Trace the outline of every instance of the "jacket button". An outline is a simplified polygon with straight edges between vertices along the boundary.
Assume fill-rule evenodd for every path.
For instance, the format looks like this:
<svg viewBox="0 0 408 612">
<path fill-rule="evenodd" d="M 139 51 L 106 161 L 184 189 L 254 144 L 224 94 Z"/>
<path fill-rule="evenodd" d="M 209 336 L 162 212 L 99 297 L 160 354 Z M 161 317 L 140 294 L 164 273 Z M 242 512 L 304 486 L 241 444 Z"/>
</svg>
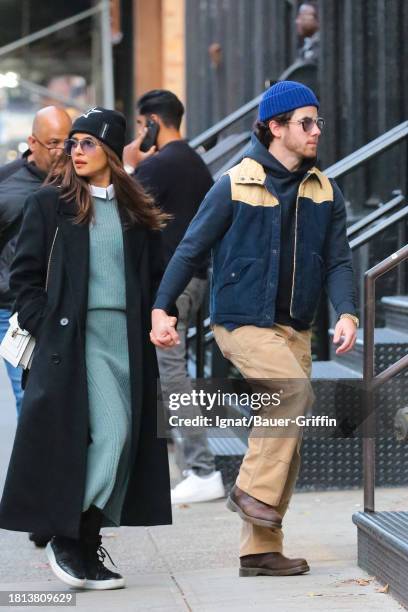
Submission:
<svg viewBox="0 0 408 612">
<path fill-rule="evenodd" d="M 68 325 L 69 321 L 69 319 L 65 317 L 63 318 L 61 318 L 60 323 L 61 326 L 65 326 Z"/>
<path fill-rule="evenodd" d="M 51 358 L 52 362 L 57 365 L 61 363 L 61 358 L 59 354 L 58 353 L 54 353 Z"/>
<path fill-rule="evenodd" d="M 236 275 L 234 271 L 232 274 L 231 272 L 231 277 L 235 277 Z"/>
</svg>

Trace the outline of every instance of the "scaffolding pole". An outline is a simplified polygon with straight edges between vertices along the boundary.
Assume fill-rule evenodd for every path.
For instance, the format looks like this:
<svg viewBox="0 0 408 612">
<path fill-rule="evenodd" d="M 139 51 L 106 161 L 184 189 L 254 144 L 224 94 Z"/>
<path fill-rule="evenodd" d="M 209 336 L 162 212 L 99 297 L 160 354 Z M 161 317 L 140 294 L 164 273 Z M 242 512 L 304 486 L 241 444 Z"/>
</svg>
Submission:
<svg viewBox="0 0 408 612">
<path fill-rule="evenodd" d="M 104 108 L 113 109 L 115 104 L 114 96 L 113 68 L 111 27 L 110 18 L 110 4 L 109 0 L 102 0 L 100 4 L 101 8 L 100 12 L 101 32 L 102 69 L 103 87 L 103 94 Z"/>
</svg>

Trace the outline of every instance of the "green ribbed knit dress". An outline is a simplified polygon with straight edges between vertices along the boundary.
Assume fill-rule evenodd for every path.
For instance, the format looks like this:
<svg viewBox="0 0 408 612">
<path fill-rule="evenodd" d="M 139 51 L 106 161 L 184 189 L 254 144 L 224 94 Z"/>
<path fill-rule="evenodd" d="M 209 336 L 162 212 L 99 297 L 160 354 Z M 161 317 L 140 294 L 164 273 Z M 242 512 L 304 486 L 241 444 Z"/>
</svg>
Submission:
<svg viewBox="0 0 408 612">
<path fill-rule="evenodd" d="M 128 482 L 131 421 L 131 402 L 126 309 L 125 274 L 122 229 L 115 198 L 105 199 L 94 197 L 95 218 L 88 228 L 90 239 L 88 305 L 86 328 L 86 359 L 91 443 L 88 447 L 86 484 L 83 506 L 83 512 L 92 504 L 103 510 L 105 524 L 120 525 L 121 511 Z"/>
</svg>

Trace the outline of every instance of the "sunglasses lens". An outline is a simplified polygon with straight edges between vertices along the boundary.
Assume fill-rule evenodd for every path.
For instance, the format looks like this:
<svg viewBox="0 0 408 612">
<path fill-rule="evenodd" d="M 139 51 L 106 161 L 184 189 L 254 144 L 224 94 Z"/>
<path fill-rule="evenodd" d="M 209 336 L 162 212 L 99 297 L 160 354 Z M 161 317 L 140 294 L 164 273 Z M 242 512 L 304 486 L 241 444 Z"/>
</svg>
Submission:
<svg viewBox="0 0 408 612">
<path fill-rule="evenodd" d="M 312 118 L 308 117 L 305 117 L 302 122 L 303 128 L 305 132 L 310 132 L 312 129 L 314 125 L 314 121 Z"/>
<path fill-rule="evenodd" d="M 71 156 L 72 152 L 72 148 L 75 144 L 76 146 L 76 141 L 72 139 L 68 139 L 64 141 L 64 152 L 69 156 Z"/>
<path fill-rule="evenodd" d="M 95 142 L 90 139 L 83 139 L 81 142 L 81 147 L 82 151 L 86 154 L 91 153 L 95 150 L 96 146 Z"/>
<path fill-rule="evenodd" d="M 316 122 L 317 126 L 320 129 L 318 130 L 322 130 L 325 124 L 325 122 L 323 118 L 318 118 Z"/>
</svg>

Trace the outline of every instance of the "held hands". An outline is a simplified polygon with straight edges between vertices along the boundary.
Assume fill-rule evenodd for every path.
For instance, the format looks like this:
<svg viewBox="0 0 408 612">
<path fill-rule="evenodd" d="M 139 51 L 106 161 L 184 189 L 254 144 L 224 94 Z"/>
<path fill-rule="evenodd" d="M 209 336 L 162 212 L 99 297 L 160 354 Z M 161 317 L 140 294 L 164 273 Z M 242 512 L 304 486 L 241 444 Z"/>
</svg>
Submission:
<svg viewBox="0 0 408 612">
<path fill-rule="evenodd" d="M 138 166 L 141 162 L 150 157 L 156 152 L 156 145 L 153 146 L 146 152 L 141 151 L 140 148 L 142 142 L 146 135 L 148 128 L 146 127 L 141 130 L 141 131 L 135 140 L 130 143 L 124 147 L 123 156 L 123 163 L 134 168 Z"/>
<path fill-rule="evenodd" d="M 339 355 L 347 352 L 351 350 L 354 346 L 356 341 L 357 333 L 357 328 L 355 323 L 351 319 L 347 318 L 341 318 L 337 323 L 335 327 L 333 340 L 333 344 L 337 344 L 342 341 L 340 345 L 336 350 L 336 354 Z"/>
<path fill-rule="evenodd" d="M 150 338 L 153 344 L 157 347 L 164 349 L 170 348 L 180 343 L 179 336 L 175 328 L 177 322 L 177 318 L 168 315 L 164 310 L 158 309 L 152 309 L 152 329 L 150 333 Z"/>
</svg>

